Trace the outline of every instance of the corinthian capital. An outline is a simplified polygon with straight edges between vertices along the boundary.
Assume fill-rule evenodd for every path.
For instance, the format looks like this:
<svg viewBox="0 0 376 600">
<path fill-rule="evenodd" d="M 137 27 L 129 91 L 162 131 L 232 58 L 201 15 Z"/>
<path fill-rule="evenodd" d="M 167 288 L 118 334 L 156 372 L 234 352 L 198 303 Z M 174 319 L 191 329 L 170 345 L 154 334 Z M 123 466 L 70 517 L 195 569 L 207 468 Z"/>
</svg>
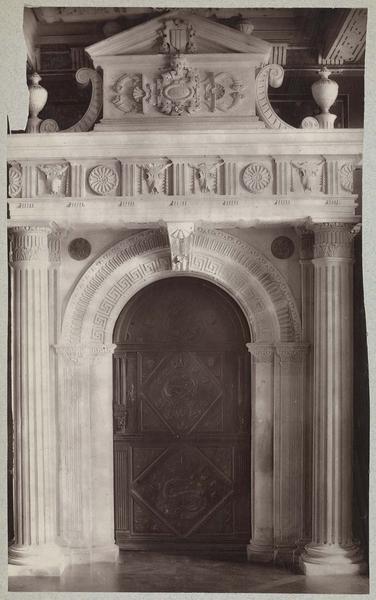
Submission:
<svg viewBox="0 0 376 600">
<path fill-rule="evenodd" d="M 323 223 L 317 223 L 312 226 L 315 235 L 314 254 L 314 258 L 325 258 L 329 257 L 338 258 L 353 258 L 353 240 L 355 236 L 359 231 L 359 226 L 352 223 L 347 223 L 325 222 Z"/>
<path fill-rule="evenodd" d="M 50 229 L 46 226 L 14 226 L 9 231 L 11 245 L 10 252 L 10 259 L 13 264 L 24 261 L 30 262 L 33 261 L 44 261 L 48 262 L 48 234 L 50 233 Z"/>
</svg>

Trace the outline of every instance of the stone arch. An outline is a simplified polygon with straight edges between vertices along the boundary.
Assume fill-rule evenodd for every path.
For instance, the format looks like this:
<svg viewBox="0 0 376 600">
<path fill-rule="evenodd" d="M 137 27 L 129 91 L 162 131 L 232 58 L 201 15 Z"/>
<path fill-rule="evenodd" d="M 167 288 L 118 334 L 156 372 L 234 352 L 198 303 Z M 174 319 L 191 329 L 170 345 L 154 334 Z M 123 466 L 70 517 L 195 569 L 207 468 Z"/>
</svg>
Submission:
<svg viewBox="0 0 376 600">
<path fill-rule="evenodd" d="M 193 235 L 190 248 L 188 273 L 212 281 L 224 289 L 238 302 L 248 321 L 253 342 L 265 341 L 272 342 L 292 342 L 300 340 L 301 332 L 300 319 L 295 300 L 285 280 L 269 260 L 253 247 L 233 236 L 221 231 L 199 228 Z M 63 318 L 62 343 L 70 346 L 108 344 L 112 342 L 113 327 L 120 312 L 128 300 L 141 288 L 156 280 L 178 274 L 171 271 L 171 258 L 167 233 L 161 230 L 145 230 L 117 243 L 105 252 L 88 268 L 79 281 L 70 298 Z"/>
</svg>

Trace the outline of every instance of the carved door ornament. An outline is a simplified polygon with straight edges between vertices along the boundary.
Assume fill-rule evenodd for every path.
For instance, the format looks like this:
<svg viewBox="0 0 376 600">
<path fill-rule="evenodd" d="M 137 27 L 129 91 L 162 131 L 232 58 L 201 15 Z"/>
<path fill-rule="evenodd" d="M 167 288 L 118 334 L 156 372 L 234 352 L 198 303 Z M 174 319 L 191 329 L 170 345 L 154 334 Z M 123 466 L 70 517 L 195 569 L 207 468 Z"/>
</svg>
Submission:
<svg viewBox="0 0 376 600">
<path fill-rule="evenodd" d="M 180 116 L 185 113 L 190 114 L 200 108 L 200 95 L 199 88 L 200 80 L 198 71 L 187 66 L 186 62 L 179 56 L 172 56 L 170 62 L 170 66 L 162 71 L 161 76 L 156 79 L 156 98 L 155 102 L 157 109 L 164 114 Z"/>
<path fill-rule="evenodd" d="M 166 20 L 163 28 L 159 32 L 161 40 L 160 52 L 169 54 L 180 53 L 194 53 L 197 49 L 194 40 L 196 34 L 192 24 L 181 19 L 176 18 L 174 19 Z"/>
<path fill-rule="evenodd" d="M 242 81 L 234 77 L 230 73 L 223 72 L 219 73 L 209 73 L 205 80 L 203 81 L 204 95 L 204 101 L 206 105 L 211 112 L 220 111 L 225 112 L 237 106 L 241 100 L 245 97 L 244 93 L 246 88 Z"/>
<path fill-rule="evenodd" d="M 49 194 L 54 196 L 61 195 L 65 195 L 65 185 L 63 188 L 63 183 L 65 183 L 65 175 L 68 169 L 68 164 L 60 165 L 62 164 L 51 164 L 47 165 L 39 165 L 38 168 L 46 177 L 47 190 Z"/>
<path fill-rule="evenodd" d="M 315 161 L 308 161 L 296 163 L 292 162 L 292 166 L 296 168 L 298 171 L 301 183 L 305 192 L 321 192 L 322 186 L 322 171 L 321 167 L 326 162 L 323 160 L 319 162 Z"/>
</svg>

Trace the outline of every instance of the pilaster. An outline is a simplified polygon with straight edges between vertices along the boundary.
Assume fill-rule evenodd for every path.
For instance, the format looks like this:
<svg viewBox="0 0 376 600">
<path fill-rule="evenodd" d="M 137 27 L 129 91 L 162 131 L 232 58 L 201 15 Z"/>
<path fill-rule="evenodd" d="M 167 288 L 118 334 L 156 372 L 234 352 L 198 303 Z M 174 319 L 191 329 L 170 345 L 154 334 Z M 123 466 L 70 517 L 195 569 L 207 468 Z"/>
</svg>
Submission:
<svg viewBox="0 0 376 600">
<path fill-rule="evenodd" d="M 247 343 L 247 347 L 253 358 L 253 387 L 251 451 L 252 469 L 252 496 L 253 500 L 252 509 L 252 537 L 247 548 L 248 561 L 257 562 L 272 562 L 274 557 L 273 499 L 273 421 L 274 399 L 273 381 L 274 361 L 274 348 L 272 344 L 260 343 Z"/>
<path fill-rule="evenodd" d="M 313 432 L 313 415 L 312 411 L 313 395 L 313 352 L 314 330 L 314 280 L 313 253 L 314 235 L 312 231 L 303 226 L 296 228 L 299 241 L 301 285 L 301 297 L 302 307 L 301 311 L 302 329 L 302 339 L 307 345 L 307 351 L 305 363 L 304 382 L 303 411 L 304 443 L 303 452 L 304 474 L 304 488 L 303 499 L 304 513 L 302 539 L 303 545 L 311 541 L 312 529 L 312 454 Z"/>
<path fill-rule="evenodd" d="M 274 528 L 275 559 L 277 563 L 289 566 L 295 563 L 298 552 L 303 529 L 303 496 L 304 474 L 303 452 L 304 378 L 304 367 L 307 348 L 307 343 L 286 342 L 276 345 L 276 351 L 278 358 L 276 362 L 275 375 L 274 442 Z"/>
<path fill-rule="evenodd" d="M 305 547 L 305 551 L 301 558 L 302 570 L 309 575 L 361 573 L 365 567 L 361 554 L 352 537 L 352 460 L 353 392 L 353 239 L 356 229 L 351 223 L 317 223 L 313 227 L 315 237 L 314 252 L 315 292 L 314 339 L 313 458 L 313 521 L 312 542 Z"/>
<path fill-rule="evenodd" d="M 62 503 L 60 507 L 62 517 L 61 524 L 61 536 L 71 563 L 114 560 L 119 550 L 114 544 L 114 522 L 113 503 L 108 491 L 113 490 L 112 410 L 112 388 L 107 383 L 112 380 L 112 354 L 113 346 L 97 345 L 85 346 L 57 346 L 59 361 L 60 385 L 61 394 L 59 400 L 61 423 L 65 424 L 60 430 L 61 446 L 60 450 L 62 458 L 60 480 L 61 489 L 70 490 L 70 501 Z"/>
<path fill-rule="evenodd" d="M 12 354 L 12 400 L 14 431 L 14 487 L 15 539 L 9 550 L 10 574 L 56 575 L 61 573 L 63 566 L 62 554 L 56 543 L 56 445 L 55 414 L 49 379 L 49 331 L 48 276 L 49 263 L 48 242 L 49 227 L 41 226 L 21 226 L 10 229 L 12 278 L 12 321 L 13 325 Z"/>
</svg>

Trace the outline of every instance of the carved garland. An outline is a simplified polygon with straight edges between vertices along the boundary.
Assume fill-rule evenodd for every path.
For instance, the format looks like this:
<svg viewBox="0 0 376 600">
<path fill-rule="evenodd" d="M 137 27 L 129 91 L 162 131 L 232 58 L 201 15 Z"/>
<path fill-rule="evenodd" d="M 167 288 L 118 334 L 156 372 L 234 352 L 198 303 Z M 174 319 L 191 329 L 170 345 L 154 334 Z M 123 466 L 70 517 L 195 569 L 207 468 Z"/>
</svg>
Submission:
<svg viewBox="0 0 376 600">
<path fill-rule="evenodd" d="M 296 129 L 281 119 L 275 112 L 268 97 L 268 89 L 269 85 L 275 88 L 281 87 L 284 76 L 284 70 L 279 64 L 269 64 L 260 70 L 256 78 L 256 110 L 258 115 L 264 122 L 268 128 L 275 129 L 283 128 Z"/>
<path fill-rule="evenodd" d="M 147 230 L 119 243 L 102 255 L 84 274 L 73 293 L 65 313 L 63 329 L 63 338 L 66 344 L 80 343 L 80 339 L 91 339 L 92 343 L 106 342 L 106 332 L 114 317 L 114 307 L 119 303 L 123 303 L 150 280 L 154 280 L 156 276 L 167 276 L 171 269 L 171 262 L 167 236 L 163 231 Z M 252 330 L 259 335 L 272 336 L 269 306 L 274 305 L 276 322 L 279 322 L 281 340 L 300 340 L 300 319 L 294 299 L 288 286 L 276 269 L 255 249 L 234 237 L 219 231 L 212 232 L 200 228 L 193 236 L 190 254 L 190 272 L 199 273 L 216 281 L 226 289 L 233 291 L 249 318 Z M 89 304 L 99 289 L 104 287 L 108 290 L 94 314 L 94 318 L 88 321 L 86 317 Z M 267 307 L 258 292 L 250 283 L 250 275 L 270 298 L 271 304 Z M 138 262 L 131 263 L 120 278 L 116 279 L 114 272 L 124 263 L 136 257 Z M 114 276 L 114 285 L 108 287 Z"/>
<path fill-rule="evenodd" d="M 83 117 L 74 125 L 62 131 L 65 132 L 78 132 L 89 131 L 96 121 L 101 111 L 103 101 L 102 80 L 98 72 L 93 69 L 84 67 L 78 70 L 75 76 L 78 83 L 84 86 L 88 85 L 91 81 L 92 87 L 92 93 L 89 105 Z M 40 125 L 39 133 L 48 133 L 59 132 L 59 127 L 56 121 L 52 119 L 45 119 Z"/>
</svg>

